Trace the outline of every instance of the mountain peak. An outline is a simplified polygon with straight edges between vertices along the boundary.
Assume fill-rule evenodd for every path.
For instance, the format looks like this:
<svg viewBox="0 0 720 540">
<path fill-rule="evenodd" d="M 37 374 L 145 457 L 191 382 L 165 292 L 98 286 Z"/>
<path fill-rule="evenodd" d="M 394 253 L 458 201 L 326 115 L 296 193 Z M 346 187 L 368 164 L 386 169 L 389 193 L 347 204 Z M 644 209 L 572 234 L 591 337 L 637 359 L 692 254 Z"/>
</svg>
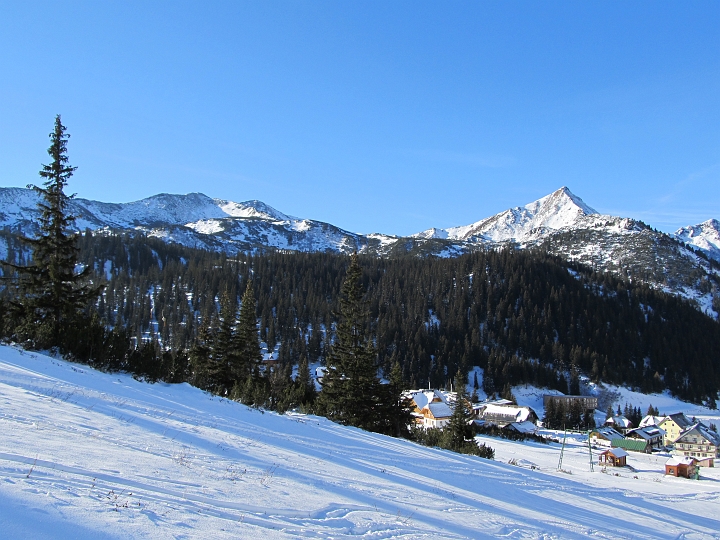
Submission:
<svg viewBox="0 0 720 540">
<path fill-rule="evenodd" d="M 720 221 L 711 218 L 699 224 L 680 228 L 675 233 L 675 237 L 682 242 L 691 245 L 704 251 L 714 258 L 720 260 Z"/>
<path fill-rule="evenodd" d="M 598 212 L 587 204 L 579 197 L 570 191 L 569 187 L 563 186 L 554 192 L 525 207 L 544 202 L 553 202 L 562 201 L 562 206 L 565 206 L 566 209 L 576 207 L 585 215 L 598 214 Z"/>
</svg>

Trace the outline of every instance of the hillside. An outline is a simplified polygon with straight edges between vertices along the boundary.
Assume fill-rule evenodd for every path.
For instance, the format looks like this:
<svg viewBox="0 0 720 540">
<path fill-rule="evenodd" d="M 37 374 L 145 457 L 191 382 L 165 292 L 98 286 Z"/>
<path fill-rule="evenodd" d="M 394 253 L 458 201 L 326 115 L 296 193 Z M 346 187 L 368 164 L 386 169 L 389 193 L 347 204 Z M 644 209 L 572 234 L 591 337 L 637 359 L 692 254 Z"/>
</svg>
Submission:
<svg viewBox="0 0 720 540">
<path fill-rule="evenodd" d="M 145 384 L 125 375 L 101 373 L 59 360 L 0 346 L 0 397 L 2 404 L 0 450 L 0 526 L 5 536 L 15 538 L 271 538 L 323 537 L 342 538 L 495 538 L 504 536 L 528 538 L 678 538 L 715 538 L 719 529 L 720 493 L 714 469 L 698 482 L 642 475 L 641 479 L 580 471 L 587 466 L 578 464 L 576 474 L 558 473 L 550 466 L 537 470 L 452 453 L 333 424 L 322 418 L 260 412 L 204 393 L 185 385 Z M 502 453 L 522 452 L 524 459 L 544 464 L 546 452 L 559 453 L 558 445 L 512 446 L 502 443 Z M 575 468 L 572 450 L 568 450 L 568 467 Z"/>
</svg>

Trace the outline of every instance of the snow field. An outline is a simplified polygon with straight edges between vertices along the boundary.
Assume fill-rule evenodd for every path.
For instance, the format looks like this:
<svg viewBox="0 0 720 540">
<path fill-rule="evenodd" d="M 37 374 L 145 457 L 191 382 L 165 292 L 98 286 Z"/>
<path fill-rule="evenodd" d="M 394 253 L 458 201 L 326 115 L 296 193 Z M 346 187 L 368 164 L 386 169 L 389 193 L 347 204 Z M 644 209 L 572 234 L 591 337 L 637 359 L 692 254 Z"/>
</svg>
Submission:
<svg viewBox="0 0 720 540">
<path fill-rule="evenodd" d="M 7 538 L 493 538 L 720 538 L 720 476 L 702 473 L 704 480 L 655 479 L 651 471 L 636 480 L 625 471 L 619 476 L 589 470 L 588 458 L 579 441 L 567 445 L 563 468 L 573 473 L 556 472 L 559 446 L 488 440 L 497 452 L 496 462 L 461 455 L 334 424 L 320 417 L 266 413 L 208 395 L 187 385 L 143 384 L 126 375 L 100 373 L 78 365 L 4 346 L 0 348 L 0 531 Z"/>
</svg>

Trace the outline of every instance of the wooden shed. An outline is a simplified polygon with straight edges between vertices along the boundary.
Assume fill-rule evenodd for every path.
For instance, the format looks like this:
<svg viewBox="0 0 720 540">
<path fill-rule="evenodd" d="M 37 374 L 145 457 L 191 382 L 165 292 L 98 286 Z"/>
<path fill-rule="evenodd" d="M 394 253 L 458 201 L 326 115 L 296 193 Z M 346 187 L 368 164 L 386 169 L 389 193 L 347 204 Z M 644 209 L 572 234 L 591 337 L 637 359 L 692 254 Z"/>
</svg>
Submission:
<svg viewBox="0 0 720 540">
<path fill-rule="evenodd" d="M 674 457 L 668 460 L 665 465 L 665 474 L 677 477 L 693 478 L 697 480 L 699 473 L 696 459 L 691 457 L 686 456 L 684 457 Z"/>
<path fill-rule="evenodd" d="M 627 465 L 626 461 L 628 455 L 626 451 L 621 448 L 612 448 L 603 452 L 599 456 L 599 463 L 603 465 L 607 465 L 617 467 L 623 467 Z"/>
</svg>

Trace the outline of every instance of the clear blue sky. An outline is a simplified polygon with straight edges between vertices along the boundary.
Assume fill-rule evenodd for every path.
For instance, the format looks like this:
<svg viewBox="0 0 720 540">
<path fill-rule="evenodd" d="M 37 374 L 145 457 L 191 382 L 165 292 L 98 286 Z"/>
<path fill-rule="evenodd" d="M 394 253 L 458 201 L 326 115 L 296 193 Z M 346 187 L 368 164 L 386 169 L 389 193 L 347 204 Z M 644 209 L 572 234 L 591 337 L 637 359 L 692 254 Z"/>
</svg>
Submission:
<svg viewBox="0 0 720 540">
<path fill-rule="evenodd" d="M 82 197 L 120 203 L 160 193 L 198 192 L 235 201 L 259 199 L 288 214 L 330 222 L 351 231 L 408 234 L 428 228 L 467 224 L 512 206 L 523 205 L 565 185 L 599 211 L 637 218 L 665 231 L 720 216 L 720 2 L 421 2 L 413 1 L 155 2 L 35 2 L 5 0 L 0 5 L 0 186 L 22 186 L 38 180 L 55 114 L 60 113 L 72 136 L 69 146 L 71 163 L 79 167 L 69 189 Z"/>
</svg>

